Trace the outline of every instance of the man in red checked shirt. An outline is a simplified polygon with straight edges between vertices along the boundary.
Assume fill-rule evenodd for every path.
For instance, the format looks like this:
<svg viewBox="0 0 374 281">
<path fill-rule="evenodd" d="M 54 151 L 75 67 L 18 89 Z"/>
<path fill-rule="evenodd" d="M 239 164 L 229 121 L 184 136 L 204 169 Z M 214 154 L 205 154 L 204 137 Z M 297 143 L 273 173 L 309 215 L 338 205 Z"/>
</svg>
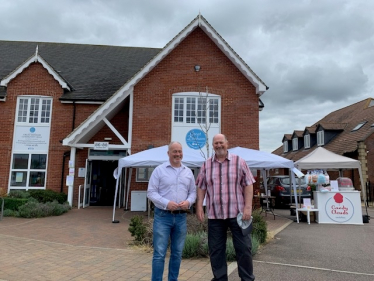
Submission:
<svg viewBox="0 0 374 281">
<path fill-rule="evenodd" d="M 196 216 L 200 221 L 204 221 L 205 216 L 203 208 L 204 197 L 206 196 L 206 204 L 208 219 L 208 239 L 209 253 L 214 280 L 228 280 L 226 257 L 226 249 L 227 231 L 229 227 L 232 234 L 234 247 L 236 252 L 239 277 L 245 281 L 256 280 L 253 274 L 252 245 L 250 234 L 243 234 L 242 229 L 239 225 L 237 219 L 237 214 L 242 213 L 242 220 L 251 220 L 252 210 L 253 188 L 254 178 L 245 161 L 241 157 L 228 153 L 228 141 L 224 134 L 216 134 L 213 139 L 213 148 L 216 154 L 205 162 L 201 168 L 196 181 L 197 191 Z"/>
</svg>

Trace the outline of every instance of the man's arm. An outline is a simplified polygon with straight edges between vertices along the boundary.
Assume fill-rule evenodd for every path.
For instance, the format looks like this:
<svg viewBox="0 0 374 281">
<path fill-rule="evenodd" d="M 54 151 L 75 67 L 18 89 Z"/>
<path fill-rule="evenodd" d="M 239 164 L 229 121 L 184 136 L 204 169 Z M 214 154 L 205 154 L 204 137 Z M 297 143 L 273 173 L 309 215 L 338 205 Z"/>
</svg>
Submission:
<svg viewBox="0 0 374 281">
<path fill-rule="evenodd" d="M 243 216 L 243 220 L 248 220 L 251 218 L 252 212 L 253 193 L 253 184 L 252 184 L 244 187 L 244 207 Z"/>
<path fill-rule="evenodd" d="M 200 188 L 197 188 L 197 193 L 196 210 L 196 215 L 199 221 L 203 222 L 205 217 L 203 206 L 203 202 L 205 197 L 206 192 L 207 191 Z"/>
</svg>

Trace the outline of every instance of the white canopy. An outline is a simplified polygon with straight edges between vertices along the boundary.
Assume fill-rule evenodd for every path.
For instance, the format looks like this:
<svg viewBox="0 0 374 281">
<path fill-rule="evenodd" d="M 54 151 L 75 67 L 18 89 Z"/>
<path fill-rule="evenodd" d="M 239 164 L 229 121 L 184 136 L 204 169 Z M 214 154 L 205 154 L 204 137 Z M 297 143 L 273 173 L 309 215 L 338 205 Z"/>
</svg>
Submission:
<svg viewBox="0 0 374 281">
<path fill-rule="evenodd" d="M 230 153 L 238 155 L 245 160 L 249 168 L 254 169 L 261 170 L 264 180 L 266 177 L 266 170 L 277 168 L 287 168 L 293 170 L 295 170 L 293 161 L 271 153 L 240 147 L 236 147 L 228 149 Z M 114 211 L 115 209 L 115 205 L 118 189 L 118 180 L 121 174 L 122 168 L 156 167 L 169 160 L 167 153 L 168 149 L 168 145 L 150 149 L 119 159 L 118 166 L 113 175 L 117 179 L 114 203 Z M 195 150 L 185 147 L 183 150 L 183 158 L 182 163 L 191 168 L 201 167 L 205 160 L 202 154 L 199 150 Z M 291 179 L 295 186 L 294 174 L 290 172 Z M 297 205 L 296 192 L 295 192 L 295 200 Z M 129 192 L 129 183 L 128 188 L 127 195 Z M 266 190 L 266 181 L 264 181 Z M 114 212 L 113 214 L 113 221 L 114 219 Z"/>
<path fill-rule="evenodd" d="M 330 170 L 349 169 L 360 169 L 361 165 L 359 161 L 354 159 L 339 155 L 332 152 L 322 147 L 319 147 L 304 157 L 299 160 L 295 162 L 295 166 L 300 170 L 313 169 L 326 169 Z"/>
<path fill-rule="evenodd" d="M 300 170 L 315 169 L 331 170 L 352 169 L 358 169 L 361 184 L 361 188 L 363 195 L 364 202 L 366 202 L 366 193 L 365 186 L 363 180 L 360 161 L 347 157 L 336 154 L 322 147 L 319 147 L 304 157 L 295 162 L 295 166 Z"/>
<path fill-rule="evenodd" d="M 277 168 L 284 168 L 293 169 L 294 165 L 293 161 L 271 153 L 240 147 L 236 147 L 228 149 L 230 153 L 238 155 L 245 160 L 249 168 L 256 169 L 265 169 L 265 170 Z M 169 160 L 167 154 L 168 146 L 166 145 L 160 147 L 149 149 L 120 159 L 118 165 L 118 171 L 125 167 L 155 167 Z M 185 147 L 183 150 L 183 164 L 189 167 L 200 167 L 204 163 L 205 159 L 199 150 L 195 150 Z"/>
</svg>

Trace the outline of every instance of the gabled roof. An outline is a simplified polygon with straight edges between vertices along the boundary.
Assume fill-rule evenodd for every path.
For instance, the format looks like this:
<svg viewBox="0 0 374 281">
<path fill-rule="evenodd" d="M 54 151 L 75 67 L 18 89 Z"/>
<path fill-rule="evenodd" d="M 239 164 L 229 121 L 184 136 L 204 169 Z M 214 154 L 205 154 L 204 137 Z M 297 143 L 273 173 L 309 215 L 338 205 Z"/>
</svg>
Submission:
<svg viewBox="0 0 374 281">
<path fill-rule="evenodd" d="M 297 130 L 297 132 L 295 129 L 294 133 L 293 133 L 291 138 L 293 138 L 295 136 L 299 138 L 303 137 L 303 135 L 304 131 Z"/>
<path fill-rule="evenodd" d="M 318 131 L 321 126 L 324 130 L 338 131 L 342 131 L 347 125 L 347 123 L 329 123 L 321 121 L 317 124 L 316 131 Z"/>
<path fill-rule="evenodd" d="M 332 112 L 319 121 L 312 125 L 312 127 L 321 126 L 326 130 L 336 130 L 341 131 L 328 143 L 323 146 L 326 149 L 337 154 L 342 155 L 348 153 L 357 151 L 357 142 L 363 141 L 365 140 L 374 133 L 374 99 L 369 98 Z M 303 149 L 290 153 L 283 153 L 282 146 L 278 147 L 273 153 L 295 161 L 303 157 L 315 149 L 316 145 L 309 149 Z M 358 130 L 352 131 L 359 123 L 364 123 Z"/>
<path fill-rule="evenodd" d="M 6 41 L 0 41 L 0 79 L 5 85 L 25 68 L 36 60 L 55 76 L 61 78 L 60 84 L 64 82 L 71 89 L 64 92 L 60 100 L 64 101 L 94 101 L 103 102 L 111 96 L 162 49 L 156 48 L 148 48 L 75 44 L 36 42 Z M 4 87 L 0 87 L 0 94 L 5 91 Z M 38 46 L 38 53 L 34 52 Z"/>
<path fill-rule="evenodd" d="M 315 134 L 316 132 L 316 130 L 317 126 L 312 126 L 310 127 L 306 127 L 304 131 L 304 135 L 306 132 L 309 132 L 309 134 Z"/>
<path fill-rule="evenodd" d="M 282 142 L 286 141 L 290 141 L 292 138 L 292 134 L 285 134 L 282 140 Z"/>
<path fill-rule="evenodd" d="M 67 83 L 59 74 L 56 70 L 55 70 L 39 55 L 38 50 L 38 45 L 36 48 L 35 54 L 29 58 L 12 72 L 3 79 L 0 81 L 0 85 L 4 87 L 7 87 L 8 83 L 17 76 L 21 73 L 33 63 L 39 62 L 54 78 L 61 86 L 63 88 L 70 91 L 70 88 Z"/>
<path fill-rule="evenodd" d="M 124 83 L 122 87 L 90 116 L 86 121 L 82 123 L 68 136 L 63 140 L 63 144 L 73 146 L 79 142 L 84 142 L 89 140 L 95 132 L 102 127 L 106 117 L 109 114 L 113 114 L 126 97 L 130 96 L 134 86 L 144 77 L 181 43 L 185 38 L 197 28 L 201 28 L 207 35 L 241 72 L 256 88 L 256 92 L 260 97 L 268 88 L 265 84 L 233 50 L 226 42 L 212 27 L 206 20 L 200 14 L 178 34 L 154 57 L 137 72 L 137 73 Z"/>
</svg>

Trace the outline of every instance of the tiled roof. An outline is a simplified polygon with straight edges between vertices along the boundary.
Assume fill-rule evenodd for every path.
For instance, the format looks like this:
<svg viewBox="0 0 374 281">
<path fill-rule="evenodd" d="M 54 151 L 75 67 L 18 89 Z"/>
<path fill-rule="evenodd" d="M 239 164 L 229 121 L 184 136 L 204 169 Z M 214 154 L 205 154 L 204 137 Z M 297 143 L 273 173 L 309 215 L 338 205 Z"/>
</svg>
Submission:
<svg viewBox="0 0 374 281">
<path fill-rule="evenodd" d="M 297 130 L 296 132 L 295 130 L 292 136 L 295 135 L 298 137 L 303 137 L 303 135 L 304 131 L 301 131 Z"/>
<path fill-rule="evenodd" d="M 319 122 L 317 127 L 321 126 L 324 130 L 344 130 L 347 125 L 347 123 L 331 123 L 320 121 L 322 122 Z"/>
<path fill-rule="evenodd" d="M 369 98 L 332 112 L 320 120 L 310 127 L 306 127 L 311 133 L 319 123 L 325 130 L 341 130 L 331 141 L 323 146 L 326 149 L 337 154 L 342 155 L 347 153 L 357 151 L 357 141 L 363 141 L 374 132 L 374 107 L 374 99 Z M 292 160 L 296 161 L 305 156 L 315 149 L 317 144 L 309 149 L 302 148 L 297 151 L 291 151 L 287 153 L 283 153 L 283 146 L 278 147 L 273 153 Z M 360 122 L 366 122 L 359 130 L 352 131 Z"/>
<path fill-rule="evenodd" d="M 309 133 L 310 134 L 315 134 L 316 132 L 316 130 L 317 126 L 309 126 L 311 127 L 306 127 L 304 131 L 305 133 L 306 129 Z"/>
<path fill-rule="evenodd" d="M 291 140 L 292 136 L 292 134 L 285 134 L 283 138 L 283 141 L 287 140 Z"/>
<path fill-rule="evenodd" d="M 0 80 L 6 77 L 35 53 L 37 45 L 39 55 L 60 74 L 73 90 L 67 91 L 60 100 L 91 101 L 105 101 L 112 95 L 131 78 L 149 61 L 162 49 L 151 48 L 111 46 L 58 43 L 32 42 L 9 41 L 0 41 Z"/>
</svg>

